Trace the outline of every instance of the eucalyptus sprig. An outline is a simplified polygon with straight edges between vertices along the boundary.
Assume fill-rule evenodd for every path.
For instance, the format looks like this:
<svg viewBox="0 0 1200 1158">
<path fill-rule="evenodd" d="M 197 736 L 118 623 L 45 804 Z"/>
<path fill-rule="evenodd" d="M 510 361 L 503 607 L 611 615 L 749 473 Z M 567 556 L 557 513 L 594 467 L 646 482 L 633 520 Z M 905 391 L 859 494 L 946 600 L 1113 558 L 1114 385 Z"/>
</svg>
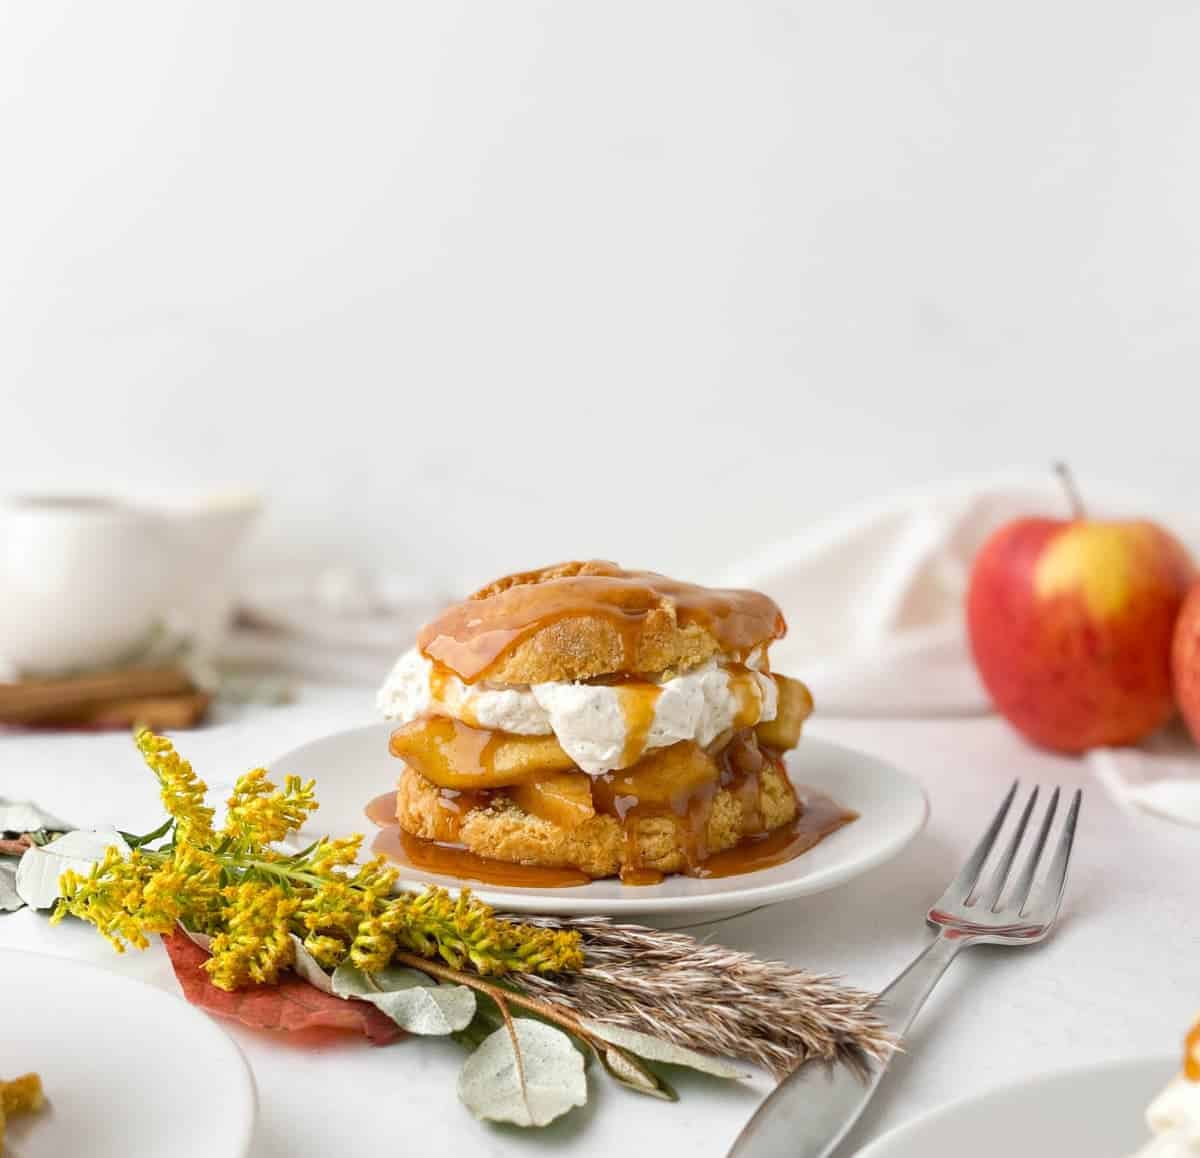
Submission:
<svg viewBox="0 0 1200 1158">
<path fill-rule="evenodd" d="M 655 930 L 590 920 L 500 917 L 465 889 L 455 896 L 439 888 L 393 896 L 398 873 L 381 858 L 359 863 L 362 837 L 320 838 L 297 852 L 278 847 L 316 812 L 315 783 L 288 776 L 278 788 L 260 767 L 238 778 L 219 828 L 205 786 L 169 740 L 142 730 L 134 740 L 157 781 L 168 818 L 147 834 L 75 831 L 24 853 L 16 876 L 29 878 L 23 897 L 33 907 L 53 906 L 54 923 L 72 915 L 94 925 L 120 952 L 182 929 L 209 954 L 203 965 L 213 985 L 228 991 L 274 984 L 288 970 L 333 997 L 369 1003 L 410 1034 L 448 1035 L 472 1052 L 459 1076 L 458 1095 L 479 1118 L 542 1126 L 587 1100 L 584 1058 L 593 1055 L 614 1079 L 637 1092 L 673 1101 L 675 1093 L 658 1068 L 663 1062 L 729 1078 L 740 1073 L 713 1054 L 749 1059 L 780 1074 L 812 1056 L 856 1065 L 891 1048 L 885 1029 L 871 1011 L 873 997 L 822 977 Z"/>
<path fill-rule="evenodd" d="M 60 877 L 52 922 L 72 916 L 93 924 L 119 952 L 147 947 L 153 934 L 166 935 L 181 927 L 210 953 L 203 966 L 213 985 L 228 991 L 273 984 L 289 968 L 328 994 L 373 1004 L 409 1033 L 450 1035 L 473 1051 L 458 1081 L 460 1097 L 480 1117 L 539 1127 L 587 1100 L 582 1051 L 594 1054 L 613 1077 L 638 1092 L 674 1100 L 674 1090 L 642 1058 L 664 1060 L 733 1078 L 738 1071 L 684 1048 L 604 1025 L 510 984 L 515 976 L 551 976 L 581 969 L 585 956 L 580 932 L 504 919 L 464 889 L 456 896 L 432 886 L 419 893 L 391 895 L 398 873 L 381 858 L 359 864 L 362 836 L 320 839 L 293 853 L 276 847 L 316 812 L 315 783 L 290 776 L 277 788 L 260 767 L 239 778 L 227 802 L 224 824 L 217 828 L 205 785 L 167 739 L 144 730 L 134 740 L 157 780 L 168 819 L 145 834 L 124 833 L 86 873 L 68 867 Z"/>
</svg>

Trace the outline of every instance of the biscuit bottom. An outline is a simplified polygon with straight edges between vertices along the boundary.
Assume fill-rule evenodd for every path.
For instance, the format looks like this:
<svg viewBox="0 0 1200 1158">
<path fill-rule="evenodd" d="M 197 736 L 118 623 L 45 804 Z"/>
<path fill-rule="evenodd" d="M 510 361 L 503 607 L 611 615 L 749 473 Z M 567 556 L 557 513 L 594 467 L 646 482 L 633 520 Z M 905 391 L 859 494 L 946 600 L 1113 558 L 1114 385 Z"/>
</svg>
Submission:
<svg viewBox="0 0 1200 1158">
<path fill-rule="evenodd" d="M 794 820 L 799 812 L 795 793 L 785 774 L 770 763 L 759 771 L 749 797 L 746 788 L 717 788 L 703 808 L 681 816 L 666 812 L 619 817 L 599 812 L 572 829 L 523 811 L 502 789 L 474 806 L 462 799 L 453 818 L 454 840 L 475 855 L 496 861 L 559 868 L 575 868 L 596 879 L 632 872 L 677 873 L 696 868 L 698 847 L 706 856 L 732 848 L 746 837 L 773 830 Z M 399 778 L 395 814 L 402 829 L 426 840 L 447 840 L 447 805 L 442 790 L 407 766 Z"/>
</svg>

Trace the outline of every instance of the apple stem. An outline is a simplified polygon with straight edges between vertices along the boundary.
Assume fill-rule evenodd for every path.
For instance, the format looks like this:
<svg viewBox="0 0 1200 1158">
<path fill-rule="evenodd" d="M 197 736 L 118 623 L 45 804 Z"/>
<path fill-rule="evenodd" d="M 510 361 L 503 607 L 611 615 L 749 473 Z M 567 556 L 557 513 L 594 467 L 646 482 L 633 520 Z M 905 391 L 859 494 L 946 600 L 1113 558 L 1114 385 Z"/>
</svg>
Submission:
<svg viewBox="0 0 1200 1158">
<path fill-rule="evenodd" d="M 1060 461 L 1053 463 L 1053 469 L 1059 480 L 1066 495 L 1072 515 L 1075 520 L 1082 520 L 1086 518 L 1086 511 L 1073 475 L 1070 469 L 1065 462 Z"/>
</svg>

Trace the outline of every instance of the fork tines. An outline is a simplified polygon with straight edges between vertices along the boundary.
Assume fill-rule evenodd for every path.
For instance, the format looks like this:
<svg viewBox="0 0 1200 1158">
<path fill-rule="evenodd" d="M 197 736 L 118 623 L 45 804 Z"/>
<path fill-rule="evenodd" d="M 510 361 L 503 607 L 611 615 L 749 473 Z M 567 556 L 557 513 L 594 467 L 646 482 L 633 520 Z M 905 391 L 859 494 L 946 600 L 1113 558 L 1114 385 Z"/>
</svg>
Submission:
<svg viewBox="0 0 1200 1158">
<path fill-rule="evenodd" d="M 1038 804 L 1040 789 L 1035 786 L 1021 809 L 1006 841 L 986 873 L 985 869 L 1012 810 L 1020 784 L 1014 781 L 981 839 L 939 903 L 939 909 L 968 907 L 977 911 L 1008 912 L 1042 925 L 1054 921 L 1061 903 L 1082 797 L 1081 790 L 1076 789 L 1054 845 L 1050 861 L 1038 887 L 1034 887 L 1040 865 L 1060 803 L 1061 790 L 1055 786 L 1034 837 L 1028 842 L 1026 836 Z M 1024 845 L 1028 848 L 1006 895 L 1015 862 Z"/>
</svg>

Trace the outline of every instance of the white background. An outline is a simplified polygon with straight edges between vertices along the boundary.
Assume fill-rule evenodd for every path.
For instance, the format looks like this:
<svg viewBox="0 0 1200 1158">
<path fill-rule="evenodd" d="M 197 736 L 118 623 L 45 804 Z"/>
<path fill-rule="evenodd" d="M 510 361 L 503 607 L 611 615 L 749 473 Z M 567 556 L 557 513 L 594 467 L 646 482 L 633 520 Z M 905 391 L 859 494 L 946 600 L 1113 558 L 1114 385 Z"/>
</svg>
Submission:
<svg viewBox="0 0 1200 1158">
<path fill-rule="evenodd" d="M 1200 11 L 1193 4 L 846 2 L 364 3 L 10 0 L 0 5 L 0 490 L 247 483 L 271 502 L 250 565 L 330 559 L 479 579 L 566 555 L 597 555 L 700 576 L 846 502 L 947 475 L 1069 456 L 1081 477 L 1134 483 L 1175 506 L 1194 488 L 1200 419 L 1200 87 L 1194 82 Z"/>
</svg>

